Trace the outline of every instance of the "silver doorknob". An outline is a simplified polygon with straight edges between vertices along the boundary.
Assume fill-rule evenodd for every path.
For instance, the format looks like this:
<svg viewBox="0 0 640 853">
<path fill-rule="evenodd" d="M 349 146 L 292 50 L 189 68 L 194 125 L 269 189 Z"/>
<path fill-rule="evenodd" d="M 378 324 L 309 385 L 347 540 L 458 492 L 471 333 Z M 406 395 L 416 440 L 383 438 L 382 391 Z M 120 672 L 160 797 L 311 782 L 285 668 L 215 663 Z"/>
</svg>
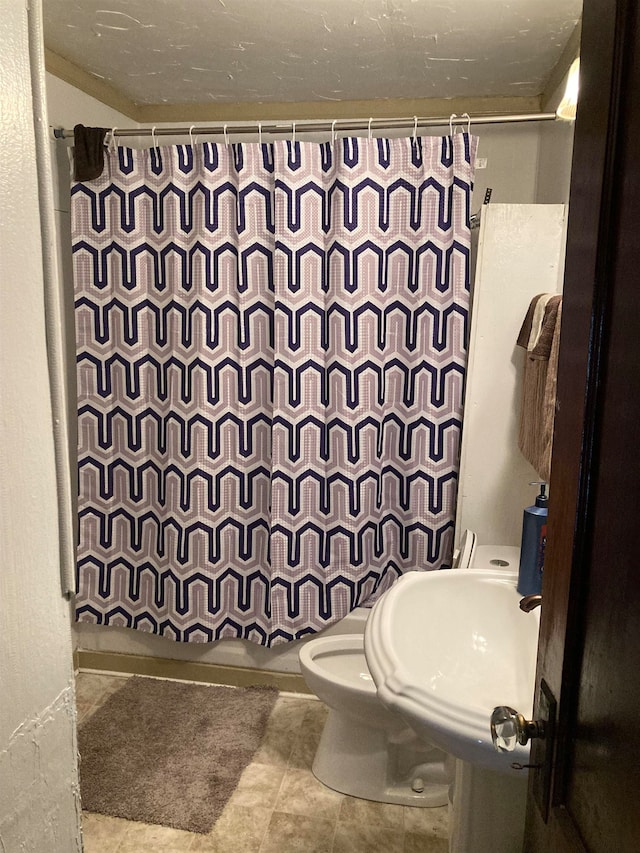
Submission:
<svg viewBox="0 0 640 853">
<path fill-rule="evenodd" d="M 544 738 L 544 724 L 539 721 L 527 721 L 523 715 L 508 706 L 497 706 L 493 711 L 490 722 L 493 745 L 496 750 L 502 752 L 510 752 L 515 750 L 517 744 L 526 745 L 531 738 Z"/>
</svg>

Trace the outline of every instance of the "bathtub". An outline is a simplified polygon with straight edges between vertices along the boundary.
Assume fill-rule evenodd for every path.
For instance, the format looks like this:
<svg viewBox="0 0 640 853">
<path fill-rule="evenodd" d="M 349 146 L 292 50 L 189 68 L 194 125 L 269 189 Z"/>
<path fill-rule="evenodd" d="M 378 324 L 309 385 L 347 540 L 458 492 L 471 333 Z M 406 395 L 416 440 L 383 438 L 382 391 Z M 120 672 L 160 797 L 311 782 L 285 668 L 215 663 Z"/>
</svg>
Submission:
<svg viewBox="0 0 640 853">
<path fill-rule="evenodd" d="M 266 648 L 240 639 L 227 639 L 212 643 L 180 643 L 158 636 L 125 628 L 98 626 L 85 623 L 79 623 L 74 626 L 74 644 L 77 651 L 125 654 L 228 666 L 241 667 L 296 674 L 300 673 L 298 654 L 300 646 L 317 635 L 271 648 Z M 370 608 L 358 607 L 341 620 L 323 631 L 322 635 L 363 633 Z"/>
</svg>

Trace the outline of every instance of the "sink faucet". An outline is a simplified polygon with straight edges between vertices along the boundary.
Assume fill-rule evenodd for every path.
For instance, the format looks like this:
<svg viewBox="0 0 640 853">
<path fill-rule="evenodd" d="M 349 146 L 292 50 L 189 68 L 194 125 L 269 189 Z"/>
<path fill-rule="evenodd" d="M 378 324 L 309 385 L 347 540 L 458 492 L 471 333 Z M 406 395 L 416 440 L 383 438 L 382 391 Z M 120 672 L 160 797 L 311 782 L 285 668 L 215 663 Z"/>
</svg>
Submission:
<svg viewBox="0 0 640 853">
<path fill-rule="evenodd" d="M 520 600 L 519 605 L 520 609 L 527 613 L 531 611 L 542 604 L 542 595 L 538 594 L 531 594 L 524 597 Z"/>
</svg>

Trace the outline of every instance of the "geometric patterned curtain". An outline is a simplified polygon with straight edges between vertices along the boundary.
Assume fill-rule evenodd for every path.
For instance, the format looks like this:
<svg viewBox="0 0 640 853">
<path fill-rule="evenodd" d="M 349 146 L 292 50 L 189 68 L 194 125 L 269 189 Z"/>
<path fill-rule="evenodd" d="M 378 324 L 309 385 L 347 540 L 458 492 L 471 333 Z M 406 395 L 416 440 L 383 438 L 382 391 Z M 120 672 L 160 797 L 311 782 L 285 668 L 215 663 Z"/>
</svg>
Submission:
<svg viewBox="0 0 640 853">
<path fill-rule="evenodd" d="M 451 561 L 469 301 L 469 210 L 476 138 L 460 133 L 445 138 L 342 139 L 333 143 L 205 144 L 107 151 L 102 177 L 71 188 L 76 309 L 79 439 L 79 532 L 77 617 L 80 621 L 134 628 L 182 641 L 206 642 L 233 636 L 270 646 L 319 631 L 362 603 L 373 601 L 405 571 L 442 568 Z"/>
</svg>

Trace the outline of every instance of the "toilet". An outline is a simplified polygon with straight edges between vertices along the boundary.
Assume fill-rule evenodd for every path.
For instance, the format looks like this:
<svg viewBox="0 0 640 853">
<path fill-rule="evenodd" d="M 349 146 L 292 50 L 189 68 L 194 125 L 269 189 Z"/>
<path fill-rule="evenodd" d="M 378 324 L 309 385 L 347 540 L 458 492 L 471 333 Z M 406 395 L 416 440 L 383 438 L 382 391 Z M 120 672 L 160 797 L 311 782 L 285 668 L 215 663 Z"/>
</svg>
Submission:
<svg viewBox="0 0 640 853">
<path fill-rule="evenodd" d="M 422 807 L 446 806 L 454 771 L 454 760 L 440 749 L 424 744 L 398 715 L 386 709 L 379 700 L 364 654 L 364 629 L 370 610 L 359 606 L 344 619 L 346 633 L 340 633 L 340 623 L 303 645 L 299 652 L 301 672 L 308 686 L 330 709 L 313 764 L 313 774 L 326 786 L 344 794 L 380 802 Z M 510 546 L 478 546 L 476 534 L 466 530 L 454 555 L 454 568 L 502 568 L 507 572 L 518 571 L 519 548 Z"/>
<path fill-rule="evenodd" d="M 357 608 L 349 616 L 351 623 L 357 618 L 361 623 L 361 631 L 357 633 L 323 635 L 306 643 L 299 652 L 301 671 L 309 688 L 329 707 L 329 713 L 312 767 L 314 775 L 325 785 L 344 794 L 385 803 L 427 807 L 444 806 L 448 801 L 448 788 L 452 778 L 453 766 L 451 759 L 436 747 L 430 748 L 420 741 L 399 716 L 387 710 L 380 702 L 364 656 L 364 627 L 369 611 L 365 608 Z"/>
</svg>

